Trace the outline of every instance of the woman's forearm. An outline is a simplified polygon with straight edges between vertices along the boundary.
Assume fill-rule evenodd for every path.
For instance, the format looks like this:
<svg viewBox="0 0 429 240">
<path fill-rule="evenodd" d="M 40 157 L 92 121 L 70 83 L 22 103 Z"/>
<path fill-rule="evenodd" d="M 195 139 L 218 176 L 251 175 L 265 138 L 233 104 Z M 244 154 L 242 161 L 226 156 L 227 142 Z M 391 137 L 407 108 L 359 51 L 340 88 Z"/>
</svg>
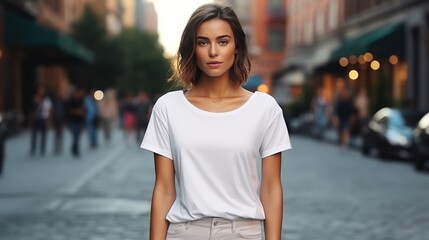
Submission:
<svg viewBox="0 0 429 240">
<path fill-rule="evenodd" d="M 264 230 L 265 228 L 265 240 L 281 240 L 282 228 L 283 206 L 283 192 L 281 184 L 280 184 L 274 188 L 269 189 L 265 189 L 261 186 L 261 200 L 265 213 Z"/>
<path fill-rule="evenodd" d="M 173 203 L 175 199 L 175 194 L 169 194 L 164 192 L 160 190 L 155 187 L 153 192 L 151 209 L 150 226 L 150 240 L 165 240 L 166 238 L 168 226 L 169 223 L 166 219 L 167 214 Z"/>
</svg>

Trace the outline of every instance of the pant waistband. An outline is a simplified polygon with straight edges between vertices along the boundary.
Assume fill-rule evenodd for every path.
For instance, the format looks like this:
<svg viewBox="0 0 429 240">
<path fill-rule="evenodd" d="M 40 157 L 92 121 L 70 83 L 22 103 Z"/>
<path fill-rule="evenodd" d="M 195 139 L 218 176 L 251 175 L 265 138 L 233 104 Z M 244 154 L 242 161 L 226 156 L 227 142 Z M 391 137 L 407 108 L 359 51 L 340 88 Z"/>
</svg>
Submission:
<svg viewBox="0 0 429 240">
<path fill-rule="evenodd" d="M 239 218 L 231 220 L 223 218 L 209 217 L 205 218 L 187 222 L 186 224 L 190 224 L 190 225 L 203 227 L 210 228 L 220 226 L 218 227 L 228 225 L 232 227 L 230 228 L 233 228 L 246 225 L 246 226 L 259 225 L 261 224 L 262 220 L 255 219 Z"/>
</svg>

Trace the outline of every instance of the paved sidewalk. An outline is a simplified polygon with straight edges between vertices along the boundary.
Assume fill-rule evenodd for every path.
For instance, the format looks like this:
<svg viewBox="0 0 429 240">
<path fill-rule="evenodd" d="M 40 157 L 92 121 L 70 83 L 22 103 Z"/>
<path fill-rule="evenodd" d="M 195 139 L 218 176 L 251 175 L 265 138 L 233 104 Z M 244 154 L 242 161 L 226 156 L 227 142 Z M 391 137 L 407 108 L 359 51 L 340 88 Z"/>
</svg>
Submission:
<svg viewBox="0 0 429 240">
<path fill-rule="evenodd" d="M 335 144 L 338 144 L 338 134 L 337 129 L 333 128 L 329 128 L 324 131 L 322 136 L 321 136 L 320 140 L 323 141 Z M 362 139 L 361 136 L 355 136 L 350 139 L 350 148 L 359 149 L 360 149 L 362 143 Z"/>
<path fill-rule="evenodd" d="M 95 174 L 115 160 L 125 149 L 126 145 L 123 140 L 122 134 L 119 129 L 115 129 L 111 143 L 105 143 L 104 139 L 100 138 L 100 143 L 98 148 L 94 149 L 90 149 L 86 132 L 83 132 L 81 139 L 81 156 L 78 158 L 73 157 L 69 151 L 71 142 L 70 133 L 65 128 L 64 139 L 63 154 L 59 156 L 53 154 L 53 135 L 50 131 L 47 136 L 47 151 L 45 156 L 36 155 L 32 157 L 29 153 L 30 141 L 30 132 L 26 131 L 7 140 L 5 148 L 6 150 L 6 156 L 3 176 L 0 177 L 0 214 L 4 214 L 21 212 L 24 213 L 42 211 L 47 203 L 50 197 L 55 194 L 72 195 L 87 181 Z"/>
<path fill-rule="evenodd" d="M 17 240 L 70 240 L 83 239 L 94 240 L 98 239 L 109 240 L 139 240 L 148 238 L 150 201 L 154 178 L 152 153 L 138 149 L 138 144 L 125 141 L 121 132 L 116 130 L 114 141 L 108 145 L 101 145 L 98 149 L 94 150 L 84 147 L 81 159 L 76 159 L 66 152 L 61 158 L 50 154 L 44 157 L 29 158 L 27 154 L 19 151 L 19 146 L 28 143 L 29 137 L 24 135 L 10 141 L 8 146 L 11 152 L 8 159 L 8 173 L 0 182 L 0 239 Z M 82 139 L 82 147 L 86 145 L 86 139 Z"/>
</svg>

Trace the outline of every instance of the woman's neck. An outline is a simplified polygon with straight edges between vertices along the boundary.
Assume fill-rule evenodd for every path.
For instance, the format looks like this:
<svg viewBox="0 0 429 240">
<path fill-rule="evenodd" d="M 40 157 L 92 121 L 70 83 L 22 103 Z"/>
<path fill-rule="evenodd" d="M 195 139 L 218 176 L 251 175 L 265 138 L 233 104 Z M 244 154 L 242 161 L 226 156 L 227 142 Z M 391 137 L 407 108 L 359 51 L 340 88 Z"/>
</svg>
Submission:
<svg viewBox="0 0 429 240">
<path fill-rule="evenodd" d="M 203 97 L 207 97 L 213 99 L 219 99 L 233 97 L 237 96 L 241 94 L 241 87 L 239 86 L 234 86 L 224 87 L 220 86 L 212 87 L 207 87 L 203 85 L 198 85 L 189 90 L 191 91 L 193 96 Z"/>
<path fill-rule="evenodd" d="M 240 86 L 236 85 L 228 78 L 201 78 L 197 85 L 195 85 L 192 89 L 195 95 L 214 98 L 220 98 L 232 96 L 237 94 L 237 92 L 240 92 Z"/>
</svg>

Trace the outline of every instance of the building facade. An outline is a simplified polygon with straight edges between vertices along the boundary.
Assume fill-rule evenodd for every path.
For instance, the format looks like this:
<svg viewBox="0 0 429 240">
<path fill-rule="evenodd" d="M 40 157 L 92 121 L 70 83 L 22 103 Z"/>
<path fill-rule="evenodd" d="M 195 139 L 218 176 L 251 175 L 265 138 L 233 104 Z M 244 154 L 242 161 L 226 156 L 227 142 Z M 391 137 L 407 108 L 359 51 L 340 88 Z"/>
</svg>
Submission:
<svg viewBox="0 0 429 240">
<path fill-rule="evenodd" d="M 257 49 L 253 52 L 254 64 L 254 70 L 255 74 L 260 75 L 263 83 L 267 88 L 267 92 L 272 93 L 272 84 L 275 73 L 281 68 L 281 62 L 285 57 L 286 31 L 286 1 L 282 0 L 276 0 L 256 1 L 253 1 L 253 13 L 254 17 L 252 25 L 253 25 L 252 43 L 253 45 L 252 49 Z"/>
<path fill-rule="evenodd" d="M 293 102 L 291 86 L 305 84 L 309 85 L 314 94 L 317 89 L 322 89 L 325 96 L 331 102 L 335 101 L 337 91 L 341 88 L 347 87 L 355 94 L 362 89 L 366 90 L 369 94 L 372 113 L 383 106 L 414 107 L 421 110 L 429 110 L 429 99 L 425 92 L 429 90 L 428 77 L 428 32 L 429 18 L 428 1 L 420 0 L 382 0 L 378 1 L 342 0 L 316 0 L 312 1 L 288 0 L 286 5 L 288 18 L 286 49 L 286 56 L 283 62 L 283 67 L 275 79 L 275 87 L 278 97 L 289 103 Z"/>
<path fill-rule="evenodd" d="M 282 67 L 274 79 L 275 85 L 274 90 L 276 99 L 284 105 L 288 105 L 296 101 L 302 97 L 303 93 L 303 85 L 307 84 L 312 79 L 316 78 L 317 83 L 323 87 L 323 93 L 327 99 L 332 100 L 334 93 L 335 75 L 321 67 L 330 61 L 330 57 L 331 51 L 339 45 L 338 35 L 344 22 L 344 0 L 309 0 L 305 1 L 295 0 L 287 0 L 286 5 L 287 19 L 285 57 L 282 62 Z"/>
<path fill-rule="evenodd" d="M 341 47 L 332 54 L 338 58 L 349 59 L 349 64 L 344 68 L 351 69 L 358 69 L 359 78 L 352 82 L 358 87 L 367 88 L 371 95 L 374 110 L 382 104 L 400 107 L 410 107 L 429 112 L 429 97 L 426 93 L 429 89 L 429 44 L 427 40 L 429 35 L 429 2 L 422 0 L 403 0 L 361 1 L 351 0 L 346 2 L 345 7 L 346 15 Z M 375 70 L 371 64 L 362 62 L 354 64 L 350 63 L 350 59 L 362 57 L 366 53 L 372 54 L 374 61 L 379 61 L 379 67 Z M 380 98 L 381 93 L 384 98 Z"/>
<path fill-rule="evenodd" d="M 57 92 L 67 95 L 69 91 L 70 83 L 64 67 L 71 64 L 91 64 L 93 57 L 92 53 L 81 44 L 69 36 L 71 26 L 81 15 L 86 4 L 96 7 L 96 12 L 101 13 L 106 16 L 110 13 L 120 14 L 120 0 L 76 0 L 72 1 L 66 0 L 5 0 L 0 2 L 0 96 L 3 100 L 5 111 L 14 113 L 23 120 L 22 125 L 28 124 L 30 113 L 32 109 L 32 98 L 38 85 L 45 85 L 50 93 Z"/>
<path fill-rule="evenodd" d="M 252 60 L 252 73 L 245 87 L 251 90 L 257 90 L 272 93 L 272 82 L 275 74 L 281 67 L 281 63 L 285 56 L 284 47 L 285 49 L 286 21 L 285 0 L 216 0 L 215 2 L 230 4 L 237 14 L 239 18 L 247 37 L 249 50 Z"/>
<path fill-rule="evenodd" d="M 123 18 L 123 22 L 124 26 L 130 28 L 134 27 L 138 29 L 148 31 L 153 33 L 157 33 L 158 29 L 157 14 L 153 3 L 146 0 L 123 0 L 124 11 Z"/>
<path fill-rule="evenodd" d="M 153 2 L 145 1 L 147 0 L 137 1 L 136 16 L 136 28 L 147 31 L 153 33 L 157 33 L 158 31 L 158 21 L 156 11 Z"/>
</svg>

